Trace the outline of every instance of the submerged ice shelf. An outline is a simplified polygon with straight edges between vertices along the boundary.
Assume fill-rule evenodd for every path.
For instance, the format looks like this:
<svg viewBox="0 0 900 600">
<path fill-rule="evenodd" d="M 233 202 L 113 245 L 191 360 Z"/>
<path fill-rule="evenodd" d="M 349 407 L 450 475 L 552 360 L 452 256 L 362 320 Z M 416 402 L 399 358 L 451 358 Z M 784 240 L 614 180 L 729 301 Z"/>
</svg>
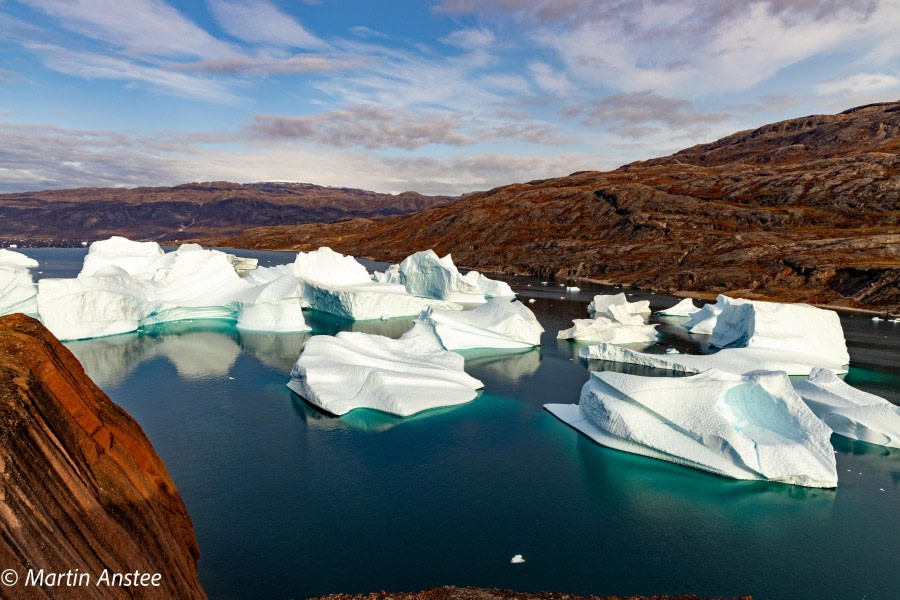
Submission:
<svg viewBox="0 0 900 600">
<path fill-rule="evenodd" d="M 808 409 L 794 390 L 786 373 L 760 371 L 739 375 L 710 369 L 702 374 L 682 378 L 646 377 L 610 372 L 594 372 L 582 390 L 579 404 L 548 404 L 544 407 L 561 420 L 601 444 L 616 449 L 688 466 L 733 478 L 769 480 L 811 487 L 831 488 L 838 484 L 834 453 L 829 440 L 832 431 Z"/>
</svg>

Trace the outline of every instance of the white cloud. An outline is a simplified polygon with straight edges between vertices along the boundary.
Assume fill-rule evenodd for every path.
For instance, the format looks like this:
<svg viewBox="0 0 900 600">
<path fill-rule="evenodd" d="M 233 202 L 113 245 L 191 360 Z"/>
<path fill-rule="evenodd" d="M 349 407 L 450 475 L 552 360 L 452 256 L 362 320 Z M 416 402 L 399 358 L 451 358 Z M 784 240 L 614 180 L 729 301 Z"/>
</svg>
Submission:
<svg viewBox="0 0 900 600">
<path fill-rule="evenodd" d="M 267 0 L 209 0 L 208 5 L 222 27 L 233 37 L 252 43 L 272 44 L 278 46 L 314 49 L 321 49 L 328 47 L 326 43 L 312 34 L 293 18 L 279 9 Z"/>
<path fill-rule="evenodd" d="M 494 42 L 495 36 L 490 30 L 479 28 L 468 28 L 454 31 L 440 40 L 446 44 L 456 46 L 465 50 L 470 50 L 483 49 L 488 47 Z"/>
<path fill-rule="evenodd" d="M 536 61 L 529 64 L 528 68 L 531 75 L 536 84 L 543 90 L 558 95 L 565 95 L 574 91 L 575 87 L 564 72 L 554 69 L 545 62 Z"/>
<path fill-rule="evenodd" d="M 823 95 L 845 95 L 862 92 L 885 91 L 900 88 L 900 77 L 888 74 L 868 73 L 860 73 L 850 76 L 823 82 L 816 86 L 816 93 Z"/>
</svg>

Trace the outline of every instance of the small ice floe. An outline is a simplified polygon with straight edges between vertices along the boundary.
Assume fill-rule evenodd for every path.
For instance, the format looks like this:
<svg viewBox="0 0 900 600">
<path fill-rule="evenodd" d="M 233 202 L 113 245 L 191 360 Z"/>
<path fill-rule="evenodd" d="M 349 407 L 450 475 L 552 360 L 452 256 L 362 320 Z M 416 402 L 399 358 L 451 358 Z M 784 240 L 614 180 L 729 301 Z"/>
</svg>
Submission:
<svg viewBox="0 0 900 600">
<path fill-rule="evenodd" d="M 86 247 L 88 245 L 87 241 L 82 241 L 81 244 L 81 246 Z"/>
<path fill-rule="evenodd" d="M 17 244 L 11 244 L 10 243 L 9 248 L 14 249 L 18 248 Z"/>
<path fill-rule="evenodd" d="M 680 354 L 679 350 L 675 349 L 677 348 L 670 347 L 668 348 L 666 348 L 665 353 L 668 354 Z"/>
<path fill-rule="evenodd" d="M 510 562 L 512 564 L 520 564 L 525 562 L 525 560 L 521 554 L 515 554 L 517 555 L 513 556 Z"/>
<path fill-rule="evenodd" d="M 560 299 L 564 300 L 565 298 L 565 296 L 560 296 Z"/>
<path fill-rule="evenodd" d="M 881 318 L 877 316 L 876 316 L 871 319 L 874 322 L 879 322 L 885 320 Z"/>
<path fill-rule="evenodd" d="M 235 378 L 231 376 L 229 376 L 228 379 L 230 380 L 234 380 Z"/>
<path fill-rule="evenodd" d="M 566 291 L 570 293 L 579 292 L 580 290 L 580 288 L 576 286 L 568 286 L 567 288 L 566 286 Z"/>
<path fill-rule="evenodd" d="M 533 298 L 532 298 L 527 301 L 530 303 L 534 303 L 537 301 Z"/>
<path fill-rule="evenodd" d="M 547 281 L 543 281 L 542 280 L 541 285 L 546 286 L 547 286 L 549 282 Z"/>
<path fill-rule="evenodd" d="M 884 488 L 880 488 L 880 491 L 883 492 L 886 490 Z"/>
<path fill-rule="evenodd" d="M 565 284 L 564 283 L 560 283 L 559 286 L 561 287 L 565 287 Z"/>
</svg>

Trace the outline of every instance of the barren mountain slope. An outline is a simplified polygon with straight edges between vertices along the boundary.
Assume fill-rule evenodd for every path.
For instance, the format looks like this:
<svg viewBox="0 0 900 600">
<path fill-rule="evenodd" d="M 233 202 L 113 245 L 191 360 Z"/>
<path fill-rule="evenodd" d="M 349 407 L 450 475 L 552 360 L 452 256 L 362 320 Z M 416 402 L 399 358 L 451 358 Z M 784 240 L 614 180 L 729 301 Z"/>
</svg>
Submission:
<svg viewBox="0 0 900 600">
<path fill-rule="evenodd" d="M 214 240 L 228 246 L 309 250 L 324 244 L 345 253 L 396 262 L 415 250 L 433 248 L 441 254 L 451 252 L 457 264 L 494 272 L 602 279 L 663 292 L 690 291 L 873 308 L 897 312 L 900 308 L 900 102 L 856 108 L 837 115 L 813 116 L 781 122 L 688 149 L 668 157 L 630 164 L 610 172 L 582 172 L 559 178 L 505 186 L 466 197 L 455 203 L 404 216 L 377 220 L 359 219 L 333 224 L 253 228 L 236 237 Z"/>
</svg>

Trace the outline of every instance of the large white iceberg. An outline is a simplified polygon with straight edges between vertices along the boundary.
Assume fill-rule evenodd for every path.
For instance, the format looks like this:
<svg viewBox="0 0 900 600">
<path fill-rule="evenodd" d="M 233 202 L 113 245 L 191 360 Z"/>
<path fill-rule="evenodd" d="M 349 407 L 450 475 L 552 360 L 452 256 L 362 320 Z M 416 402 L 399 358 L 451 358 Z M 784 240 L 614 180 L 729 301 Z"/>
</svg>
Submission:
<svg viewBox="0 0 900 600">
<path fill-rule="evenodd" d="M 900 408 L 883 398 L 857 389 L 844 382 L 833 372 L 826 369 L 814 369 L 808 380 L 794 382 L 794 387 L 808 407 L 835 432 L 846 437 L 878 445 L 900 448 Z"/>
<path fill-rule="evenodd" d="M 821 360 L 817 363 L 799 362 L 804 357 L 788 352 L 754 348 L 741 348 L 723 349 L 712 354 L 699 355 L 679 354 L 651 354 L 620 347 L 609 343 L 602 343 L 581 348 L 578 355 L 582 358 L 632 364 L 639 366 L 671 370 L 678 373 L 700 373 L 712 368 L 736 374 L 741 374 L 757 370 L 784 371 L 789 375 L 806 376 L 821 364 Z M 838 361 L 833 361 L 826 367 L 844 374 L 848 369 Z"/>
<path fill-rule="evenodd" d="M 702 309 L 696 306 L 691 298 L 685 298 L 674 305 L 658 312 L 657 314 L 664 316 L 689 317 L 694 314 L 702 310 Z"/>
<path fill-rule="evenodd" d="M 720 475 L 745 480 L 769 480 L 811 487 L 833 488 L 837 485 L 836 464 L 828 427 L 814 415 L 795 392 L 785 373 L 761 371 L 740 375 L 711 370 L 702 374 L 681 378 L 644 377 L 611 372 L 594 372 L 583 388 L 578 405 L 549 404 L 544 407 L 560 419 L 599 443 L 616 449 L 693 467 Z"/>
<path fill-rule="evenodd" d="M 334 336 L 314 336 L 307 340 L 292 371 L 288 387 L 312 404 L 332 414 L 341 415 L 357 408 L 369 408 L 401 416 L 408 416 L 428 409 L 465 403 L 475 398 L 483 383 L 463 372 L 464 360 L 459 354 L 436 348 L 427 341 L 416 338 L 395 340 L 381 336 L 354 332 L 341 332 Z"/>
<path fill-rule="evenodd" d="M 422 312 L 411 330 L 404 334 L 404 338 L 423 336 L 426 339 L 435 339 L 445 350 L 460 350 L 480 348 L 511 349 L 522 349 L 540 345 L 540 339 L 543 328 L 529 309 L 520 302 L 501 299 L 494 299 L 470 311 L 453 311 L 430 309 Z"/>
<path fill-rule="evenodd" d="M 624 293 L 619 293 L 614 295 L 596 295 L 592 301 L 588 304 L 588 312 L 594 316 L 614 316 L 615 313 L 626 313 L 630 315 L 642 315 L 651 313 L 648 300 L 633 302 L 628 301 Z"/>
<path fill-rule="evenodd" d="M 504 282 L 490 279 L 475 270 L 462 275 L 453 262 L 450 253 L 441 258 L 432 250 L 424 250 L 411 255 L 398 264 L 390 266 L 384 273 L 375 274 L 375 280 L 382 283 L 395 283 L 403 285 L 408 292 L 414 295 L 467 304 L 484 303 L 486 297 L 511 298 L 516 296 L 509 285 Z"/>
<path fill-rule="evenodd" d="M 748 303 L 748 300 L 733 298 L 720 294 L 715 303 L 708 303 L 695 312 L 690 315 L 690 319 L 682 325 L 694 334 L 711 335 L 716 325 L 718 316 L 726 307 Z"/>
<path fill-rule="evenodd" d="M 726 302 L 717 318 L 709 341 L 711 345 L 722 348 L 749 348 L 773 350 L 792 354 L 795 361 L 825 367 L 836 364 L 843 365 L 849 363 L 850 359 L 839 317 L 836 312 L 802 304 L 792 304 L 757 301 L 747 301 L 742 303 Z"/>
<path fill-rule="evenodd" d="M 301 312 L 301 289 L 293 277 L 273 277 L 266 281 L 245 279 L 238 275 L 233 257 L 217 250 L 206 250 L 195 244 L 187 244 L 172 252 L 163 253 L 157 244 L 132 242 L 122 237 L 93 243 L 81 273 L 75 279 L 41 279 L 38 284 L 38 307 L 42 321 L 59 339 L 77 339 L 125 333 L 150 324 L 190 319 L 234 319 L 241 328 L 281 331 L 308 331 Z"/>
<path fill-rule="evenodd" d="M 303 304 L 311 308 L 351 320 L 366 320 L 416 316 L 429 307 L 451 310 L 462 310 L 462 305 L 411 294 L 403 284 L 389 281 L 373 281 L 364 267 L 351 256 L 345 256 L 323 246 L 316 251 L 298 253 L 291 272 L 303 285 Z"/>
<path fill-rule="evenodd" d="M 32 315 L 37 314 L 37 290 L 29 269 L 37 267 L 39 262 L 20 253 L 5 249 L 0 249 L 0 315 L 4 315 L 19 312 Z"/>
</svg>

